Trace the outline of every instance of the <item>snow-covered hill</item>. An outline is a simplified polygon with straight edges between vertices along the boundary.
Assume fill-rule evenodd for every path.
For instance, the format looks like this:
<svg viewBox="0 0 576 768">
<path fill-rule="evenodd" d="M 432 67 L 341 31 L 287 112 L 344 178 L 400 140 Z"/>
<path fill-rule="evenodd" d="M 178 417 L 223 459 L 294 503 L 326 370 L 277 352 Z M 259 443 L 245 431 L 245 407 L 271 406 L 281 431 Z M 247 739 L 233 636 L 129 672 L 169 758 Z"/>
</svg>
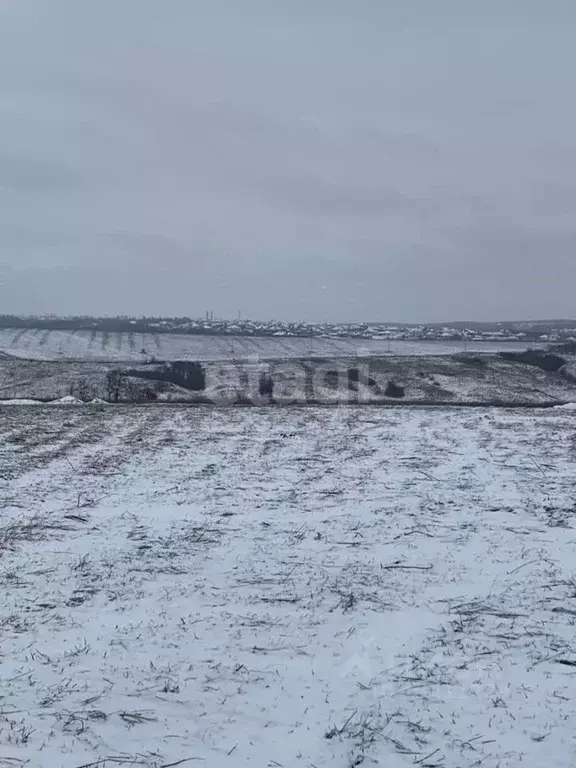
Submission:
<svg viewBox="0 0 576 768">
<path fill-rule="evenodd" d="M 488 353 L 504 349 L 524 349 L 526 344 L 507 342 L 482 342 L 465 344 L 461 341 L 388 341 L 384 339 L 259 337 L 214 335 L 214 336 L 166 334 L 109 333 L 82 331 L 52 331 L 17 329 L 0 329 L 0 352 L 17 358 L 50 361 L 54 360 L 140 362 L 152 358 L 169 361 L 182 360 L 212 361 L 268 359 L 288 359 L 347 356 L 362 357 L 390 354 L 399 355 L 445 355 L 466 350 Z"/>
<path fill-rule="evenodd" d="M 384 402 L 531 403 L 533 404 L 576 401 L 576 379 L 562 372 L 549 372 L 527 364 L 490 357 L 402 357 L 388 356 L 384 358 L 332 358 L 324 360 L 288 360 L 264 363 L 214 362 L 202 364 L 202 386 L 192 391 L 173 365 L 120 364 L 91 362 L 48 362 L 11 359 L 0 360 L 0 400 L 23 399 L 55 400 L 70 395 L 88 401 L 96 398 L 124 402 L 209 402 L 218 405 L 238 403 L 313 403 Z"/>
</svg>

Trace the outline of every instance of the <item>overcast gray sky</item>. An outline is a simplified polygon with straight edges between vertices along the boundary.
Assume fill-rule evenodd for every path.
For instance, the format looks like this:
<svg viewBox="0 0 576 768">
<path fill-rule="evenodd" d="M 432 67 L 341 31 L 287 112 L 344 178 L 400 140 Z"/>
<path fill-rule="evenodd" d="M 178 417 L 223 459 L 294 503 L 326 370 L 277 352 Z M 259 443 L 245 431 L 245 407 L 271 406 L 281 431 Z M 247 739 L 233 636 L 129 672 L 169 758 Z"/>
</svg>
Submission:
<svg viewBox="0 0 576 768">
<path fill-rule="evenodd" d="M 285 319 L 426 321 L 576 316 L 576 100 L 574 95 L 576 3 L 571 0 L 175 0 L 0 0 L 0 313 L 199 314 L 210 308 L 218 315 Z"/>
</svg>

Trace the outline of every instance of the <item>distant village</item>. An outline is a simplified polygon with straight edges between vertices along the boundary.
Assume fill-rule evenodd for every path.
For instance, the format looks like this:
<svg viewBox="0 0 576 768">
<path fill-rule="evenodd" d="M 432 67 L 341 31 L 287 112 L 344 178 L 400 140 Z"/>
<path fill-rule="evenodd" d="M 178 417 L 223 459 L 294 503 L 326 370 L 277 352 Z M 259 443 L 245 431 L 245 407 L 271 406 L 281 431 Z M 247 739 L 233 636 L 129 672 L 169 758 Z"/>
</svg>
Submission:
<svg viewBox="0 0 576 768">
<path fill-rule="evenodd" d="M 351 337 L 384 340 L 433 340 L 502 341 L 531 341 L 553 342 L 576 341 L 576 321 L 569 327 L 549 328 L 527 323 L 506 327 L 467 327 L 443 325 L 398 325 L 379 323 L 357 323 L 347 324 L 279 322 L 281 321 L 259 322 L 246 319 L 233 321 L 215 320 L 209 316 L 202 320 L 192 320 L 178 327 L 178 331 L 186 333 L 203 332 L 207 333 L 263 336 L 264 335 L 295 337 L 299 336 L 310 337 L 337 338 Z M 170 325 L 170 321 L 165 320 L 158 323 Z"/>
<path fill-rule="evenodd" d="M 165 333 L 252 336 L 350 338 L 389 340 L 415 340 L 422 341 L 455 340 L 475 342 L 487 341 L 544 342 L 553 343 L 576 342 L 576 320 L 532 321 L 492 323 L 464 323 L 421 325 L 380 323 L 318 323 L 273 321 L 260 321 L 238 318 L 234 320 L 217 318 L 209 311 L 202 318 L 176 317 L 171 318 L 153 317 L 96 317 L 76 316 L 72 317 L 0 315 L 0 328 L 11 328 L 122 333 Z"/>
</svg>

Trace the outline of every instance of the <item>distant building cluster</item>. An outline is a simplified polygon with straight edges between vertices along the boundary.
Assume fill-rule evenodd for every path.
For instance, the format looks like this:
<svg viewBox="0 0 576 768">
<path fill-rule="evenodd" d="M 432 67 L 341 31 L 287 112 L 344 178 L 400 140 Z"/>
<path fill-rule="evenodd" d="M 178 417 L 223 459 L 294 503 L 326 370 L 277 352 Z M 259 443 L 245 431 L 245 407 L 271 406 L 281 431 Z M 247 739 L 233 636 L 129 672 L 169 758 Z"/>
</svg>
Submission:
<svg viewBox="0 0 576 768">
<path fill-rule="evenodd" d="M 486 341 L 539 341 L 551 343 L 569 341 L 576 341 L 576 320 L 573 327 L 552 328 L 536 323 L 505 324 L 500 327 L 491 327 L 495 324 L 475 324 L 475 327 L 468 327 L 441 325 L 398 325 L 375 323 L 306 323 L 274 321 L 260 322 L 247 319 L 235 321 L 216 319 L 210 313 L 205 319 L 180 322 L 165 319 L 152 323 L 156 331 L 167 331 L 185 333 L 201 333 L 266 336 L 340 338 L 357 338 L 387 340 L 460 340 L 473 342 Z"/>
<path fill-rule="evenodd" d="M 576 342 L 576 320 L 510 322 L 506 323 L 465 323 L 420 325 L 412 324 L 368 323 L 317 323 L 274 321 L 258 321 L 240 318 L 233 320 L 215 318 L 212 312 L 207 312 L 204 318 L 174 317 L 170 318 L 156 317 L 68 317 L 46 316 L 38 317 L 0 316 L 0 328 L 23 328 L 47 330 L 80 330 L 116 333 L 166 333 L 220 335 L 292 337 L 349 338 L 389 340 L 445 341 L 450 340 L 467 342 L 502 341 L 557 343 Z"/>
</svg>

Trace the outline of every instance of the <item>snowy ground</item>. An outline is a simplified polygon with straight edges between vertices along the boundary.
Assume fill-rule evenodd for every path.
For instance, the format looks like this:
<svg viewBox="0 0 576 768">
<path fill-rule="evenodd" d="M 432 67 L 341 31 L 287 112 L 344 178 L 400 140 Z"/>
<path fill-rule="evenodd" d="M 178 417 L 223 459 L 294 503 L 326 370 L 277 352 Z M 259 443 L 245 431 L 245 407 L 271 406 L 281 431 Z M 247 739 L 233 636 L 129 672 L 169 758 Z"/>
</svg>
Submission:
<svg viewBox="0 0 576 768">
<path fill-rule="evenodd" d="M 575 528 L 576 412 L 566 409 L 536 411 L 343 408 L 245 409 L 108 407 L 104 408 L 12 408 L 0 413 L 0 767 L 46 768 L 201 765 L 210 768 L 244 765 L 280 768 L 350 768 L 361 764 L 395 768 L 560 768 L 576 765 L 576 533 Z"/>
<path fill-rule="evenodd" d="M 156 334 L 51 331 L 18 329 L 0 329 L 0 353 L 22 358 L 41 360 L 141 361 L 152 356 L 162 360 L 195 360 L 203 362 L 237 359 L 291 359 L 315 356 L 326 357 L 383 355 L 389 353 L 397 355 L 443 355 L 464 351 L 464 342 L 439 342 L 393 341 L 366 339 L 327 339 L 321 338 L 249 337 Z M 526 349 L 526 344 L 510 342 L 481 342 L 466 344 L 468 351 L 496 352 L 501 349 Z"/>
<path fill-rule="evenodd" d="M 263 404 L 267 399 L 260 391 L 262 376 L 273 382 L 273 398 L 276 403 L 348 403 L 352 399 L 363 403 L 398 402 L 397 396 L 387 390 L 391 382 L 404 388 L 403 402 L 486 403 L 546 404 L 576 401 L 576 375 L 573 362 L 559 373 L 544 371 L 535 366 L 483 355 L 482 359 L 415 355 L 397 357 L 387 356 L 365 360 L 339 358 L 320 361 L 286 360 L 272 363 L 204 362 L 204 389 L 194 391 L 175 384 L 157 386 L 149 377 L 153 370 L 166 377 L 165 366 L 88 362 L 48 361 L 29 361 L 12 358 L 0 359 L 0 409 L 9 400 L 56 400 L 72 395 L 88 402 L 94 398 L 115 399 L 114 386 L 110 385 L 110 376 L 121 375 L 117 390 L 119 401 L 137 402 L 152 395 L 160 400 L 174 402 L 207 401 L 221 405 L 242 401 Z M 350 384 L 350 376 L 354 371 L 358 382 Z M 173 381 L 182 381 L 174 374 Z"/>
</svg>

